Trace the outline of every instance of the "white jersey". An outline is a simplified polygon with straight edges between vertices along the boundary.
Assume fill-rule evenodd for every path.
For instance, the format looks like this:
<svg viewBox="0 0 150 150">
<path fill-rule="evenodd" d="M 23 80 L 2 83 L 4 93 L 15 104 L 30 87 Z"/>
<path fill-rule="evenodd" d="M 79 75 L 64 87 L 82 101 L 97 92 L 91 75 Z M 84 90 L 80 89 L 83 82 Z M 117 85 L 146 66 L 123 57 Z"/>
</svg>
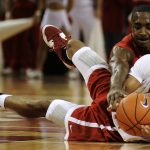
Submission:
<svg viewBox="0 0 150 150">
<path fill-rule="evenodd" d="M 148 79 L 149 77 L 150 79 L 150 66 L 149 68 L 150 60 L 150 54 L 148 54 L 143 56 L 139 59 L 138 59 L 134 65 L 130 70 L 129 74 L 136 78 L 141 84 L 143 81 Z"/>
<path fill-rule="evenodd" d="M 93 0 L 73 0 L 73 6 L 70 12 L 69 13 L 72 19 L 72 33 L 71 31 L 72 38 L 76 39 L 80 39 L 80 31 L 84 32 L 83 33 L 83 36 L 85 44 L 88 45 L 89 45 L 89 42 L 91 34 L 93 28 L 93 24 L 95 20 L 94 9 L 93 4 Z"/>
<path fill-rule="evenodd" d="M 46 7 L 41 23 L 41 28 L 46 25 L 49 24 L 56 26 L 60 28 L 64 27 L 69 33 L 71 30 L 71 25 L 68 19 L 68 17 L 67 13 L 65 9 L 61 9 L 56 11 L 57 10 L 53 10 L 48 7 L 47 9 Z M 53 2 L 59 3 L 64 5 L 65 7 L 67 4 L 68 0 L 48 0 L 46 1 L 48 6 L 50 4 Z"/>
</svg>

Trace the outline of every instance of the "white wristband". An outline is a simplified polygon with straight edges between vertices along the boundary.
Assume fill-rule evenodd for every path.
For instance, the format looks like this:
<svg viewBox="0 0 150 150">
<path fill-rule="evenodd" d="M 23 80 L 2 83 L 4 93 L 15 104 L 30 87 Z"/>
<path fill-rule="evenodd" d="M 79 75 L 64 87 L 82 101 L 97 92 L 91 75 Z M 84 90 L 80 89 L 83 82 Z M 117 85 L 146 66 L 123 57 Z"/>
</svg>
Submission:
<svg viewBox="0 0 150 150">
<path fill-rule="evenodd" d="M 1 95 L 0 96 L 0 106 L 1 108 L 5 108 L 4 105 L 5 100 L 8 96 L 12 96 L 13 95 L 3 94 Z"/>
</svg>

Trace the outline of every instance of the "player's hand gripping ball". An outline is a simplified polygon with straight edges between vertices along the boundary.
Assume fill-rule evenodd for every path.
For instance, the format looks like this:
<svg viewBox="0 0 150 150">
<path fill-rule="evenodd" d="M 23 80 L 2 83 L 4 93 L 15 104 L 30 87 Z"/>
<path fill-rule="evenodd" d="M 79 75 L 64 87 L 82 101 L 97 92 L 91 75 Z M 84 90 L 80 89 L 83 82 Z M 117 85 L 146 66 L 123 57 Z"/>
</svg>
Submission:
<svg viewBox="0 0 150 150">
<path fill-rule="evenodd" d="M 120 128 L 127 133 L 131 135 L 141 136 L 143 135 L 141 129 L 141 125 L 150 125 L 150 96 L 144 95 L 146 94 L 138 93 L 133 93 L 122 99 L 117 109 L 116 113 L 116 117 L 118 122 L 119 128 Z"/>
</svg>

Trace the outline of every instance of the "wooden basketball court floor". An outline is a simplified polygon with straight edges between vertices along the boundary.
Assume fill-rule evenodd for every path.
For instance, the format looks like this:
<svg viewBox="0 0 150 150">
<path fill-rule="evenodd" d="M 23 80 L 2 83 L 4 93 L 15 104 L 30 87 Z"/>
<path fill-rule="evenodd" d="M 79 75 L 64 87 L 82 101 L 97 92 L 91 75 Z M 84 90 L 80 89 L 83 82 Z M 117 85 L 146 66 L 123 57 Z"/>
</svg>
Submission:
<svg viewBox="0 0 150 150">
<path fill-rule="evenodd" d="M 136 143 L 110 143 L 88 142 L 68 142 L 64 141 L 65 130 L 56 125 L 49 121 L 44 118 L 32 119 L 27 119 L 22 117 L 18 115 L 14 112 L 9 110 L 5 110 L 1 109 L 0 112 L 0 150 L 59 150 L 116 150 L 150 150 L 150 144 Z M 0 77 L 0 91 L 6 93 L 17 95 L 30 96 L 33 100 L 40 97 L 41 101 L 45 97 L 51 99 L 59 98 L 68 100 L 76 103 L 83 104 L 89 104 L 91 99 L 90 98 L 87 90 L 83 81 L 81 80 L 69 80 L 64 76 L 55 76 L 45 77 L 43 81 L 39 80 L 28 80 L 23 77 Z"/>
</svg>

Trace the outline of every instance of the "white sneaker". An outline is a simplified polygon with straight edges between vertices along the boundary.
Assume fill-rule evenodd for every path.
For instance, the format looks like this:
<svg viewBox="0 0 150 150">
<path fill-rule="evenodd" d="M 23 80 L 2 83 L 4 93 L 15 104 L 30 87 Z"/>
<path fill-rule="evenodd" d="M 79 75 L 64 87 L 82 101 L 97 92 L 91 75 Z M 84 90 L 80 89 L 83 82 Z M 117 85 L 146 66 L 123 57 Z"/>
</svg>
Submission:
<svg viewBox="0 0 150 150">
<path fill-rule="evenodd" d="M 32 78 L 37 79 L 42 79 L 43 77 L 43 73 L 41 71 L 37 70 L 27 69 L 26 72 L 26 76 L 31 79 L 34 79 Z"/>
<path fill-rule="evenodd" d="M 14 71 L 10 68 L 4 68 L 2 71 L 2 75 L 11 75 L 13 72 Z"/>
<path fill-rule="evenodd" d="M 68 75 L 69 79 L 76 80 L 74 79 L 79 79 L 80 78 L 80 74 L 78 70 L 76 68 L 71 70 L 68 72 Z"/>
</svg>

